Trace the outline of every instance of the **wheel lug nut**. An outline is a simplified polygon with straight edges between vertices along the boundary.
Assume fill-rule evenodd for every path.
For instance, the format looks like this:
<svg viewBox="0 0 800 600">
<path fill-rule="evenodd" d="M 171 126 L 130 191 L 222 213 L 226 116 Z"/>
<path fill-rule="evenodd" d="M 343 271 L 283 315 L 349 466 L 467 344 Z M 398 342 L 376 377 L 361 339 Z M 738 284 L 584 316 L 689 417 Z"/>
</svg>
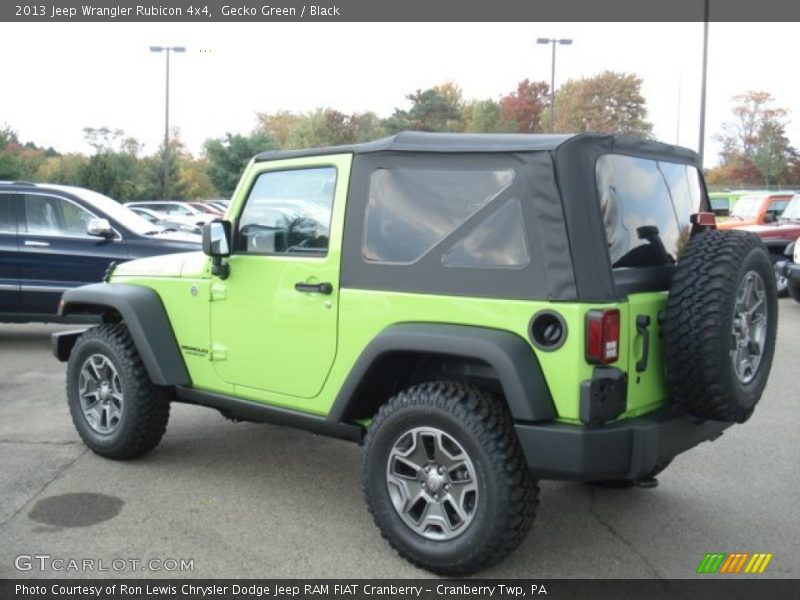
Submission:
<svg viewBox="0 0 800 600">
<path fill-rule="evenodd" d="M 444 466 L 439 466 L 438 471 L 439 474 L 444 474 L 445 470 L 446 470 Z"/>
<path fill-rule="evenodd" d="M 449 492 L 451 488 L 450 484 L 445 484 L 444 489 L 447 492 Z"/>
</svg>

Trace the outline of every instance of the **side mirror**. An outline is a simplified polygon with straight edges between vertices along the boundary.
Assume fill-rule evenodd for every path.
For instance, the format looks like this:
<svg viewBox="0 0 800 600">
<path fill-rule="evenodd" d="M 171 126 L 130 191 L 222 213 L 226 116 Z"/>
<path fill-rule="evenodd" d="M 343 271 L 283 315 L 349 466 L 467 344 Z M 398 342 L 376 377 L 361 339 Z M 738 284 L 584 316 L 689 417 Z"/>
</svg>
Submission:
<svg viewBox="0 0 800 600">
<path fill-rule="evenodd" d="M 115 232 L 108 220 L 103 218 L 92 218 L 87 225 L 87 234 L 91 236 L 101 237 L 107 239 L 115 238 Z"/>
<path fill-rule="evenodd" d="M 772 223 L 776 221 L 777 215 L 775 211 L 767 211 L 764 216 L 764 222 L 767 223 Z"/>
<path fill-rule="evenodd" d="M 212 258 L 212 275 L 218 276 L 222 279 L 227 279 L 229 272 L 228 264 L 223 264 L 222 258 L 230 256 L 231 238 L 231 222 L 219 220 L 214 220 L 204 225 L 202 231 L 202 245 L 204 253 Z"/>
</svg>

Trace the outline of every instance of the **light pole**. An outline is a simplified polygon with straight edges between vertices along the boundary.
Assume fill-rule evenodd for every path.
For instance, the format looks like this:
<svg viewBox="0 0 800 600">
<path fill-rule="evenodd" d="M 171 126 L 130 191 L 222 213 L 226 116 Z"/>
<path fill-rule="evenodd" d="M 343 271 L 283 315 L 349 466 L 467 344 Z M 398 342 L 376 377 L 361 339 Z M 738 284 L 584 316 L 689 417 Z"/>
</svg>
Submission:
<svg viewBox="0 0 800 600">
<path fill-rule="evenodd" d="M 555 74 L 556 52 L 556 44 L 567 45 L 571 45 L 574 41 L 571 39 L 541 38 L 537 38 L 536 44 L 552 44 L 551 85 L 550 120 L 550 133 L 553 133 L 554 123 L 555 89 Z"/>
<path fill-rule="evenodd" d="M 705 125 L 706 105 L 707 71 L 708 38 L 709 20 L 709 0 L 705 0 L 704 5 L 704 21 L 703 44 L 701 91 L 700 118 L 698 152 L 700 160 L 700 167 L 702 171 L 704 156 Z"/>
<path fill-rule="evenodd" d="M 170 56 L 171 52 L 184 53 L 187 48 L 180 46 L 150 46 L 150 51 L 154 53 L 159 53 L 164 52 L 166 55 L 166 73 L 165 96 L 165 125 L 164 148 L 164 179 L 162 191 L 162 200 L 167 200 L 169 168 L 169 87 L 170 65 Z"/>
</svg>

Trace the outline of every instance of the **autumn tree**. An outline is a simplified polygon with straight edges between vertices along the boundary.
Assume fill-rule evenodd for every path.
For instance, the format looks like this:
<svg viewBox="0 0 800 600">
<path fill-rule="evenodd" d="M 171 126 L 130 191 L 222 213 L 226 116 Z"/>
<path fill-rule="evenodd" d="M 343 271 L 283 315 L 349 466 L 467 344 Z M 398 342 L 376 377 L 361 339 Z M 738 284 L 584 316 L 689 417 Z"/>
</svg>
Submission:
<svg viewBox="0 0 800 600">
<path fill-rule="evenodd" d="M 549 104 L 550 85 L 543 81 L 532 82 L 525 78 L 518 85 L 516 90 L 501 98 L 500 104 L 503 119 L 511 125 L 513 131 L 524 133 L 539 133 L 543 131 L 542 117 Z"/>
<path fill-rule="evenodd" d="M 288 148 L 290 139 L 293 134 L 293 131 L 299 127 L 305 119 L 305 115 L 289 112 L 291 111 L 279 111 L 275 113 L 257 113 L 258 126 L 256 128 L 256 132 L 263 134 L 269 137 L 278 148 Z"/>
<path fill-rule="evenodd" d="M 786 169 L 793 156 L 793 151 L 785 134 L 788 111 L 774 106 L 774 99 L 768 92 L 752 90 L 733 97 L 732 119 L 723 124 L 722 131 L 714 137 L 723 145 L 720 154 L 720 168 L 734 169 L 751 172 L 752 176 L 747 184 L 759 184 L 763 182 L 768 186 L 784 178 Z"/>
<path fill-rule="evenodd" d="M 11 127 L 4 125 L 0 130 L 0 180 L 34 180 L 38 170 L 48 157 L 57 154 L 51 149 L 45 150 L 29 142 L 24 144 L 20 141 L 16 132 Z"/>
<path fill-rule="evenodd" d="M 568 80 L 556 91 L 554 131 L 569 133 L 592 131 L 623 134 L 637 137 L 648 138 L 652 136 L 652 125 L 647 119 L 646 101 L 641 91 L 642 79 L 634 74 L 606 71 L 593 77 Z"/>
</svg>

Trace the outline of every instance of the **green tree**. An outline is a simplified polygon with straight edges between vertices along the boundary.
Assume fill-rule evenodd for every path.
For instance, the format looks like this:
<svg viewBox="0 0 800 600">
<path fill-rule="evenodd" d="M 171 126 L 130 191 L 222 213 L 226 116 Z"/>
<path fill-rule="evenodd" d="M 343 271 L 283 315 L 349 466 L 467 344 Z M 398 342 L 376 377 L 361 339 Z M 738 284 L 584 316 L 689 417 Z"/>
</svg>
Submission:
<svg viewBox="0 0 800 600">
<path fill-rule="evenodd" d="M 489 99 L 477 100 L 466 103 L 463 109 L 463 120 L 464 124 L 463 128 L 464 132 L 485 133 L 506 132 L 511 130 L 510 125 L 504 118 L 502 108 L 496 101 Z"/>
<path fill-rule="evenodd" d="M 394 114 L 384 122 L 385 129 L 393 133 L 404 130 L 430 131 L 437 132 L 457 132 L 463 130 L 463 103 L 461 91 L 453 82 L 448 82 L 426 90 L 420 90 L 405 97 L 412 102 L 410 110 L 395 109 Z"/>
<path fill-rule="evenodd" d="M 646 101 L 641 91 L 642 79 L 633 74 L 606 71 L 593 77 L 569 80 L 558 89 L 556 94 L 554 131 L 568 133 L 592 131 L 623 134 L 637 137 L 648 138 L 652 136 L 652 125 L 647 119 Z"/>
<path fill-rule="evenodd" d="M 257 153 L 276 148 L 276 144 L 270 136 L 262 132 L 256 132 L 248 136 L 227 134 L 224 138 L 206 140 L 204 147 L 208 163 L 208 176 L 220 194 L 226 197 L 231 197 L 244 168 Z"/>
<path fill-rule="evenodd" d="M 78 186 L 82 185 L 82 173 L 86 166 L 88 159 L 85 155 L 76 153 L 70 153 L 46 158 L 45 162 L 40 166 L 35 177 L 36 181 Z"/>
<path fill-rule="evenodd" d="M 105 127 L 96 128 L 86 127 L 83 132 L 87 143 L 94 148 L 95 152 L 81 167 L 79 172 L 81 185 L 109 196 L 121 202 L 139 197 L 136 178 L 139 172 L 138 157 L 130 151 L 139 149 L 138 143 L 133 144 L 131 138 L 125 138 L 122 130 Z"/>
<path fill-rule="evenodd" d="M 769 121 L 761 124 L 758 134 L 758 139 L 751 156 L 752 162 L 761 174 L 767 187 L 776 182 L 787 166 L 789 158 L 789 143 L 786 137 L 783 124 L 777 121 Z"/>
</svg>

